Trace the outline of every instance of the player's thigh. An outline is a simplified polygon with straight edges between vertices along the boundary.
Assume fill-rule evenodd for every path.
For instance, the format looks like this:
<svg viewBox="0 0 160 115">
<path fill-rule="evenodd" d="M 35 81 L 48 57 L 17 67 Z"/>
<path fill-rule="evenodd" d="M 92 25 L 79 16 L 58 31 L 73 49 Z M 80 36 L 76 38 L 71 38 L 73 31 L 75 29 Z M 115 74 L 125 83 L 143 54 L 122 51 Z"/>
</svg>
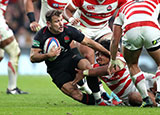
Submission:
<svg viewBox="0 0 160 115">
<path fill-rule="evenodd" d="M 138 64 L 138 60 L 141 53 L 142 49 L 134 50 L 130 50 L 124 47 L 122 48 L 123 52 L 123 55 L 128 65 L 129 64 Z"/>
<path fill-rule="evenodd" d="M 92 67 L 90 62 L 86 59 L 81 59 L 78 64 L 78 68 L 82 70 L 89 69 L 93 68 Z"/>
<path fill-rule="evenodd" d="M 13 36 L 14 36 L 13 32 L 4 21 L 5 20 L 0 20 L 1 22 L 0 27 L 0 31 L 1 41 L 3 41 Z"/>
<path fill-rule="evenodd" d="M 160 66 L 160 49 L 158 49 L 154 51 L 148 51 L 149 55 L 154 59 L 158 66 Z"/>
</svg>

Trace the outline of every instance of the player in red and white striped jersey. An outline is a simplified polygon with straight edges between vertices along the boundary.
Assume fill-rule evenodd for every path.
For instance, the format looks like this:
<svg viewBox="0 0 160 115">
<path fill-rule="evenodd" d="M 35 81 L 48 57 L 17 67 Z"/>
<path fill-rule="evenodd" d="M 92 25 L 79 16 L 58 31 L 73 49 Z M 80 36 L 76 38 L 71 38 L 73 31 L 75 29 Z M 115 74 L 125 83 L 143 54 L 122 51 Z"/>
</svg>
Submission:
<svg viewBox="0 0 160 115">
<path fill-rule="evenodd" d="M 4 15 L 5 15 L 9 0 L 0 0 L 0 23 L 1 21 L 0 26 L 0 61 L 2 60 L 4 56 L 4 52 L 5 52 L 9 55 L 8 70 L 8 76 L 9 78 L 7 92 L 5 93 L 10 94 L 21 94 L 28 93 L 22 91 L 17 88 L 17 79 L 18 63 L 20 53 L 20 49 L 16 40 L 14 36 L 13 32 L 8 26 L 6 23 L 6 21 Z"/>
<path fill-rule="evenodd" d="M 142 72 L 138 66 L 138 59 L 144 46 L 147 50 L 150 56 L 154 59 L 158 66 L 157 73 L 156 71 L 157 83 L 157 93 L 156 100 L 159 104 L 160 102 L 160 78 L 159 80 L 160 72 L 160 30 L 158 22 L 158 16 L 160 12 L 160 1 L 158 0 L 134 0 L 136 1 L 131 1 L 122 6 L 117 14 L 117 15 L 114 22 L 113 31 L 113 37 L 111 47 L 111 61 L 110 70 L 116 69 L 115 67 L 120 65 L 122 65 L 117 63 L 116 56 L 119 41 L 120 41 L 122 35 L 123 35 L 122 40 L 124 57 L 126 61 L 130 71 L 132 79 L 140 93 L 144 101 L 143 106 L 151 106 L 151 103 L 149 98 L 148 95 L 145 84 L 145 76 Z"/>
<path fill-rule="evenodd" d="M 110 28 L 109 27 L 109 20 L 113 15 L 117 9 L 121 7 L 127 0 L 86 0 L 71 0 L 70 3 L 68 3 L 64 10 L 64 15 L 68 20 L 71 24 L 75 25 L 77 29 L 79 29 L 88 37 L 92 39 L 97 41 L 97 42 L 104 39 L 107 40 L 111 38 L 112 34 L 112 32 Z M 95 62 L 95 56 L 94 51 L 90 48 L 83 45 L 77 43 L 78 47 L 79 50 L 82 55 L 89 60 L 91 64 L 94 64 Z M 78 9 L 79 13 L 78 11 L 80 17 L 78 18 L 74 18 L 73 16 L 74 12 Z M 98 79 L 96 78 L 87 78 L 90 79 Z M 80 24 L 80 25 L 77 24 L 81 23 Z M 90 85 L 90 83 L 87 84 Z M 92 92 L 94 92 L 93 90 Z"/>
<path fill-rule="evenodd" d="M 127 105 L 138 106 L 140 106 L 142 102 L 142 99 L 139 93 L 132 80 L 131 79 L 129 71 L 125 61 L 121 53 L 119 51 L 117 54 L 116 59 L 122 62 L 124 65 L 122 69 L 118 69 L 115 71 L 110 75 L 109 74 L 107 70 L 110 59 L 109 55 L 108 57 L 103 54 L 99 52 L 96 52 L 96 59 L 98 64 L 95 64 L 94 67 L 96 68 L 88 70 L 88 77 L 95 76 L 95 77 L 100 76 L 100 77 L 106 84 L 111 90 L 112 91 Z M 154 87 L 153 85 L 155 81 L 154 74 L 146 73 L 144 72 L 146 80 L 146 85 L 148 90 L 149 90 Z M 101 43 L 105 48 L 109 50 L 110 41 L 101 41 Z M 80 79 L 84 77 L 82 77 L 83 72 L 78 71 L 80 72 L 79 73 L 76 78 L 74 82 L 80 80 Z M 155 97 L 151 92 L 149 92 L 147 93 L 151 96 L 154 103 L 154 106 L 156 106 Z M 137 98 L 135 98 L 131 95 L 133 95 Z M 86 71 L 85 69 L 84 71 Z"/>
<path fill-rule="evenodd" d="M 86 36 L 97 41 L 99 41 L 99 39 L 110 39 L 112 34 L 112 32 L 110 28 L 109 27 L 109 20 L 113 15 L 117 9 L 121 7 L 127 0 L 88 0 L 71 0 L 69 4 L 68 3 L 64 10 L 64 14 L 65 16 L 68 20 L 70 22 L 74 25 L 77 25 L 79 22 L 81 26 L 77 26 L 77 28 L 81 30 Z M 93 65 L 95 61 L 94 51 L 87 47 L 83 47 L 82 44 L 79 48 L 80 51 Z M 74 19 L 73 14 L 78 8 L 80 12 L 78 12 L 80 16 L 79 18 L 75 18 Z"/>
<path fill-rule="evenodd" d="M 30 20 L 30 27 L 32 31 L 36 31 L 40 29 L 42 27 L 46 26 L 46 22 L 45 15 L 47 11 L 54 9 L 59 9 L 63 10 L 65 6 L 69 1 L 70 0 L 41 0 L 41 5 L 40 16 L 38 24 L 36 20 L 35 21 L 34 11 L 34 7 L 33 2 L 37 1 L 39 0 L 25 0 L 25 5 L 27 14 Z M 65 19 L 64 22 L 66 23 Z"/>
</svg>

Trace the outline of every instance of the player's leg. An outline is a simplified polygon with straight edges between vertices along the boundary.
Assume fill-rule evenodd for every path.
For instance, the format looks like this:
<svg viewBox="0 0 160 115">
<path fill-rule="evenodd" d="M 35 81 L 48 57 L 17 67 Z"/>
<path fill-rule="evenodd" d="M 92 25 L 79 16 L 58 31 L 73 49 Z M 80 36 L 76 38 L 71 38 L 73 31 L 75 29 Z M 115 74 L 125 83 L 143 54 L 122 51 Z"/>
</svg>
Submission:
<svg viewBox="0 0 160 115">
<path fill-rule="evenodd" d="M 66 83 L 61 87 L 61 91 L 67 95 L 80 102 L 84 104 L 91 105 L 95 105 L 95 100 L 93 96 L 93 95 L 86 94 L 81 92 L 75 84 L 73 87 L 72 82 L 68 82 Z"/>
<path fill-rule="evenodd" d="M 156 98 L 156 102 L 160 104 L 160 50 L 158 47 L 158 49 L 154 51 L 149 51 L 148 49 L 148 52 L 150 55 L 155 61 L 158 66 L 155 77 L 156 77 L 157 91 Z"/>
<path fill-rule="evenodd" d="M 128 98 L 129 104 L 132 106 L 140 106 L 142 103 L 142 98 L 139 92 L 131 92 L 130 94 L 129 92 Z M 157 106 L 156 102 L 155 101 L 155 97 L 153 93 L 149 92 L 148 93 L 148 94 L 153 102 L 153 106 Z"/>
<path fill-rule="evenodd" d="M 142 97 L 145 104 L 142 105 L 147 106 L 152 106 L 152 104 L 153 104 L 148 95 L 146 85 L 145 78 L 142 71 L 141 70 L 138 65 L 138 60 L 141 53 L 142 49 L 134 50 L 128 50 L 127 48 L 123 47 L 123 54 L 129 69 L 132 79 L 132 80 L 134 83 L 136 87 L 140 93 Z"/>
<path fill-rule="evenodd" d="M 99 85 L 98 81 L 98 77 L 87 77 L 87 81 L 89 88 L 90 88 L 95 99 L 97 104 L 100 105 L 110 105 L 112 104 L 102 99 L 101 96 Z M 78 63 L 78 67 L 83 70 L 86 69 L 91 69 L 92 67 L 87 59 L 83 59 L 79 61 L 81 62 Z"/>
<path fill-rule="evenodd" d="M 8 86 L 7 93 L 10 94 L 23 94 L 27 92 L 24 92 L 17 88 L 17 75 L 18 61 L 20 53 L 20 49 L 17 42 L 14 37 L 12 30 L 10 29 L 6 23 L 2 23 L 2 25 L 0 25 L 0 31 L 2 38 L 1 43 L 0 45 L 2 49 L 4 49 L 5 52 L 9 55 L 8 70 L 8 75 L 9 79 L 8 82 Z"/>
<path fill-rule="evenodd" d="M 88 86 L 87 81 L 84 79 L 82 79 L 82 80 L 78 82 L 78 85 L 80 90 L 84 90 L 86 93 L 91 94 L 92 92 Z M 73 53 L 74 51 L 74 54 L 81 56 L 80 53 L 77 48 L 77 42 L 76 41 L 72 41 L 70 45 L 70 48 L 71 46 Z"/>
</svg>

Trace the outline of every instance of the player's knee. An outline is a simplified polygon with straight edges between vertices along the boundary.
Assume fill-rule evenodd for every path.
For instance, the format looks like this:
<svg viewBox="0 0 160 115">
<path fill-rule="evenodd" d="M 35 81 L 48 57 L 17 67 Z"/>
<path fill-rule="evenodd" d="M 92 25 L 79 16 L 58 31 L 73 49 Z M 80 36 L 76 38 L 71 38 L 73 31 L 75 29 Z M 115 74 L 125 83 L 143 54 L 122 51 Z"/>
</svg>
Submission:
<svg viewBox="0 0 160 115">
<path fill-rule="evenodd" d="M 2 61 L 3 57 L 0 57 L 0 61 Z"/>
</svg>

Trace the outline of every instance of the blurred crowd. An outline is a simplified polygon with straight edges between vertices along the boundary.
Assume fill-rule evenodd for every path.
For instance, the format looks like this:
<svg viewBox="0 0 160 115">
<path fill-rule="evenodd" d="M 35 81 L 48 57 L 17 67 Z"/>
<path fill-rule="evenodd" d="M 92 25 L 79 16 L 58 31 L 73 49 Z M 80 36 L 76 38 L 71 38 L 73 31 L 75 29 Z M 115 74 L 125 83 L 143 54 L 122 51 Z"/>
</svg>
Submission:
<svg viewBox="0 0 160 115">
<path fill-rule="evenodd" d="M 31 46 L 32 40 L 35 33 L 31 32 L 31 31 L 29 27 L 29 21 L 27 16 L 26 15 L 24 4 L 23 0 L 10 0 L 8 5 L 7 10 L 5 14 L 5 17 L 9 26 L 13 31 L 16 37 L 17 41 L 18 41 L 21 48 L 30 48 Z M 35 15 L 37 21 L 39 16 L 40 3 L 41 2 L 35 2 Z"/>
</svg>

